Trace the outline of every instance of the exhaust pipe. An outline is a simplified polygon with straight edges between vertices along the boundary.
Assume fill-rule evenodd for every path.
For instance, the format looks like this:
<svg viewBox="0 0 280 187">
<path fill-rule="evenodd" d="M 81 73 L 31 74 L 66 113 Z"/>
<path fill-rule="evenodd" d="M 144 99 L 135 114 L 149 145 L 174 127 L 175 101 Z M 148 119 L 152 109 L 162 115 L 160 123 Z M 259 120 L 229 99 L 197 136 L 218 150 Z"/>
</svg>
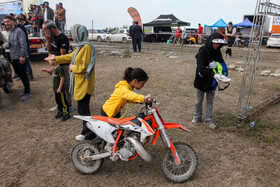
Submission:
<svg viewBox="0 0 280 187">
<path fill-rule="evenodd" d="M 152 159 L 151 155 L 150 155 L 138 141 L 131 137 L 127 137 L 126 140 L 131 143 L 137 152 L 145 161 L 150 162 Z"/>
</svg>

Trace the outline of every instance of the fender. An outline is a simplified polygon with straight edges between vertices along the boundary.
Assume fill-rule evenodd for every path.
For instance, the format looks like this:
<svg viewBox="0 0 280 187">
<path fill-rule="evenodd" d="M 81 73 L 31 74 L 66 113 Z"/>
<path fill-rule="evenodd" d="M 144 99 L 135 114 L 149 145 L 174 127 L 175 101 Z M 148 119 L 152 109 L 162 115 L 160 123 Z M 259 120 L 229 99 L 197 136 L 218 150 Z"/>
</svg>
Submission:
<svg viewBox="0 0 280 187">
<path fill-rule="evenodd" d="M 192 132 L 183 126 L 179 124 L 175 123 L 165 123 L 162 125 L 164 125 L 166 130 L 169 129 L 174 128 L 178 128 L 185 131 Z"/>
<path fill-rule="evenodd" d="M 166 130 L 168 129 L 177 128 L 181 129 L 185 131 L 192 132 L 183 126 L 179 124 L 175 123 L 165 123 L 162 125 L 164 125 Z M 157 140 L 161 133 L 161 132 L 160 130 L 156 130 L 156 131 L 153 138 L 152 145 L 155 145 Z"/>
</svg>

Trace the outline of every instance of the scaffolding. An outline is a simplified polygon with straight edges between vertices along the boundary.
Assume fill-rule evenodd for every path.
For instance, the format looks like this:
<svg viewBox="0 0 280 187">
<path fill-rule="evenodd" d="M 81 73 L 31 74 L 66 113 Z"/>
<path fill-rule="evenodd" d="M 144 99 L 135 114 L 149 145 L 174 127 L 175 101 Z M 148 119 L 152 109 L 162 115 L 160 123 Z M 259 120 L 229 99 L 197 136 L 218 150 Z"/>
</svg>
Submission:
<svg viewBox="0 0 280 187">
<path fill-rule="evenodd" d="M 251 98 L 255 79 L 256 71 L 258 66 L 261 49 L 262 42 L 264 37 L 264 24 L 268 16 L 280 16 L 280 5 L 270 3 L 270 0 L 257 0 L 254 17 L 253 21 L 253 25 L 250 34 L 250 40 L 248 48 L 247 59 L 245 65 L 243 77 L 241 87 L 238 104 L 236 112 L 236 123 L 240 122 L 244 123 L 252 112 L 249 112 L 253 109 L 250 105 Z M 267 106 L 267 104 L 257 107 L 261 108 Z"/>
</svg>

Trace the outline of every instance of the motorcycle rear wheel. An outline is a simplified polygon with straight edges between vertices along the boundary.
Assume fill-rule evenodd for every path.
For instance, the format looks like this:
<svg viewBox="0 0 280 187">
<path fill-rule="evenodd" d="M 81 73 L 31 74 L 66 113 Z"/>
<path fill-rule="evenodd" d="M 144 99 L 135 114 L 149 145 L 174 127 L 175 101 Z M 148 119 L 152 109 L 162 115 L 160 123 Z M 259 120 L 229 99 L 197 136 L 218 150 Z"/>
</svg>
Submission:
<svg viewBox="0 0 280 187">
<path fill-rule="evenodd" d="M 104 159 L 97 160 L 91 161 L 93 160 L 86 160 L 85 157 L 87 156 L 91 156 L 95 154 L 99 154 L 100 153 L 99 148 L 96 144 L 92 143 L 81 143 L 77 145 L 76 145 L 72 152 L 72 160 L 74 165 L 79 172 L 86 174 L 91 174 L 99 170 L 101 167 L 104 161 Z"/>
<path fill-rule="evenodd" d="M 184 182 L 191 178 L 195 171 L 198 163 L 196 153 L 192 147 L 185 143 L 181 142 L 178 142 L 173 144 L 179 156 L 181 161 L 181 165 L 177 165 L 175 159 L 171 150 L 168 150 L 165 155 L 163 159 L 162 167 L 164 175 L 170 180 L 173 182 L 180 183 Z"/>
</svg>

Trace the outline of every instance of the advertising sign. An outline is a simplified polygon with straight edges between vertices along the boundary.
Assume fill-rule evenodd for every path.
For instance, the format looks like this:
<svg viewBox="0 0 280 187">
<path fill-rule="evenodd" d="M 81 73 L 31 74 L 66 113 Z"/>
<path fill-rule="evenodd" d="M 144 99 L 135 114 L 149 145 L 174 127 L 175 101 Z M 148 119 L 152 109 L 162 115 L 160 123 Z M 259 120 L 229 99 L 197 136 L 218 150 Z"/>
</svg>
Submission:
<svg viewBox="0 0 280 187">
<path fill-rule="evenodd" d="M 142 23 L 141 18 L 139 13 L 135 8 L 131 7 L 129 7 L 128 10 L 128 12 L 131 16 L 133 20 L 134 21 L 138 21 L 138 25 L 142 27 Z"/>
<path fill-rule="evenodd" d="M 24 12 L 23 9 L 23 4 L 20 0 L 19 2 L 7 3 L 0 4 L 0 14 L 4 14 L 8 15 L 8 14 L 12 13 L 17 15 L 22 13 Z"/>
<path fill-rule="evenodd" d="M 274 16 L 272 24 L 272 27 L 271 34 L 277 34 L 275 33 L 279 34 L 280 32 L 280 16 Z"/>
</svg>

